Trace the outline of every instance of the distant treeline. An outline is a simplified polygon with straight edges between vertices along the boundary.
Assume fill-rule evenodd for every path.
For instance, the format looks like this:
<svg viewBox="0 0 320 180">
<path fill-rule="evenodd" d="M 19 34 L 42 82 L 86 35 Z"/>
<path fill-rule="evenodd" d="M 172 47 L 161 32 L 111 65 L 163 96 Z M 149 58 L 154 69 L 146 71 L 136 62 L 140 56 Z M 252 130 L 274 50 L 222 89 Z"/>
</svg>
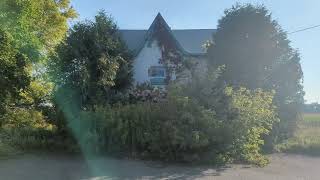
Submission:
<svg viewBox="0 0 320 180">
<path fill-rule="evenodd" d="M 311 113 L 320 113 L 320 104 L 318 103 L 313 103 L 309 104 L 305 104 L 304 107 L 304 112 Z"/>
</svg>

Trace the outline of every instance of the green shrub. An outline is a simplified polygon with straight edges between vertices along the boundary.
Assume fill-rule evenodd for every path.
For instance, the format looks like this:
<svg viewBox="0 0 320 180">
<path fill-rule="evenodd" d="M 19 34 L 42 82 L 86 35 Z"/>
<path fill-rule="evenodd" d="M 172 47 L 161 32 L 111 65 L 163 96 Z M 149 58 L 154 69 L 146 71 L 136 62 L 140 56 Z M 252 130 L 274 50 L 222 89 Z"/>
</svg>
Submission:
<svg viewBox="0 0 320 180">
<path fill-rule="evenodd" d="M 41 112 L 31 109 L 15 108 L 8 111 L 2 116 L 2 120 L 3 124 L 2 123 L 1 131 L 4 136 L 3 141 L 12 146 L 18 149 L 23 150 L 37 150 L 50 149 L 55 142 L 54 138 L 56 129 L 54 125 L 47 123 L 45 118 Z"/>
<path fill-rule="evenodd" d="M 186 160 L 191 156 L 199 160 L 199 152 L 207 151 L 210 142 L 215 134 L 214 128 L 218 127 L 213 123 L 219 123 L 214 118 L 214 112 L 205 109 L 186 97 L 177 97 L 169 96 L 166 101 L 156 103 L 150 102 L 141 102 L 136 104 L 124 105 L 119 104 L 112 107 L 97 108 L 95 111 L 81 111 L 78 126 L 72 127 L 82 134 L 78 139 L 81 143 L 83 148 L 91 147 L 91 151 L 105 151 L 111 153 L 120 151 L 130 153 L 133 155 L 137 154 L 155 158 L 160 158 L 164 160 L 173 160 L 177 161 Z"/>
<path fill-rule="evenodd" d="M 87 110 L 80 110 L 70 104 L 65 104 L 62 109 L 67 120 L 67 125 L 79 144 L 82 151 L 88 155 L 96 153 L 125 153 L 135 156 L 154 158 L 164 160 L 177 161 L 222 163 L 238 161 L 252 163 L 262 166 L 269 162 L 261 153 L 261 147 L 264 143 L 263 137 L 269 133 L 274 122 L 278 121 L 273 104 L 273 93 L 263 91 L 259 89 L 250 91 L 245 88 L 232 89 L 219 79 L 222 69 L 216 70 L 208 73 L 207 77 L 196 77 L 186 85 L 169 85 L 166 97 L 159 101 L 138 101 L 133 104 L 116 104 L 105 106 L 95 107 Z"/>
<path fill-rule="evenodd" d="M 263 136 L 269 134 L 272 128 L 274 122 L 278 121 L 272 101 L 273 97 L 273 93 L 263 92 L 260 88 L 254 91 L 250 91 L 244 88 L 241 88 L 237 90 L 233 90 L 230 88 L 226 88 L 226 94 L 232 97 L 231 106 L 238 111 L 238 116 L 232 120 L 226 125 L 231 127 L 232 132 L 229 132 L 235 137 L 233 146 L 234 152 L 234 156 L 242 160 L 262 166 L 267 164 L 268 160 L 261 154 L 261 147 L 264 143 Z"/>
<path fill-rule="evenodd" d="M 261 166 L 265 165 L 268 161 L 261 153 L 261 147 L 264 142 L 262 136 L 268 134 L 272 127 L 273 122 L 277 120 L 272 103 L 272 93 L 267 93 L 260 90 L 250 91 L 243 88 L 236 90 L 229 88 L 224 89 L 225 95 L 229 101 L 230 114 L 225 116 L 218 116 L 217 109 L 210 109 L 203 106 L 194 98 L 181 95 L 183 88 L 179 87 L 175 87 L 170 89 L 166 100 L 155 103 L 147 101 L 134 104 L 123 105 L 119 104 L 111 107 L 98 107 L 93 111 L 81 111 L 76 125 L 73 125 L 73 129 L 77 131 L 78 139 L 83 150 L 87 152 L 94 153 L 108 152 L 109 153 L 122 152 L 145 157 L 174 161 L 187 161 L 192 162 L 199 161 L 204 162 L 219 163 L 235 161 L 242 161 L 256 164 Z M 229 117 L 224 119 L 220 117 Z"/>
<path fill-rule="evenodd" d="M 215 118 L 222 122 L 219 128 L 219 133 L 217 137 L 221 140 L 215 144 L 222 152 L 224 159 L 239 160 L 257 164 L 258 165 L 264 165 L 268 162 L 261 153 L 261 147 L 264 143 L 264 136 L 270 133 L 274 123 L 278 121 L 277 115 L 273 100 L 274 92 L 266 92 L 259 89 L 253 90 L 249 90 L 243 87 L 237 88 L 230 88 L 223 80 L 224 65 L 215 69 L 209 69 L 206 76 L 194 76 L 191 82 L 180 88 L 181 90 L 175 93 L 181 94 L 195 100 L 196 101 L 207 109 L 213 110 L 215 113 Z M 217 150 L 217 147 L 212 148 Z"/>
</svg>

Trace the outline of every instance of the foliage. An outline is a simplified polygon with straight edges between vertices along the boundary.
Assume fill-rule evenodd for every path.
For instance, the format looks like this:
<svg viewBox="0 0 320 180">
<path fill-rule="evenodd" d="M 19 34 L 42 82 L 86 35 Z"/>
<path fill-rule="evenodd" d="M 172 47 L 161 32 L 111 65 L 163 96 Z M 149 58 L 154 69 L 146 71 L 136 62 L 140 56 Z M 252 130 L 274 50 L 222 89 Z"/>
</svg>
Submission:
<svg viewBox="0 0 320 180">
<path fill-rule="evenodd" d="M 34 61 L 39 60 L 46 53 L 52 51 L 57 44 L 65 37 L 68 27 L 67 20 L 77 17 L 74 9 L 70 5 L 70 0 L 2 0 L 0 3 L 0 23 L 1 27 L 10 32 L 13 36 L 16 47 L 22 53 Z"/>
<path fill-rule="evenodd" d="M 243 86 L 252 89 L 261 88 L 268 91 L 275 90 L 274 102 L 281 120 L 280 123 L 276 123 L 272 135 L 272 139 L 284 139 L 290 136 L 296 126 L 302 106 L 304 93 L 302 86 L 302 80 L 303 74 L 301 69 L 299 53 L 290 46 L 290 42 L 287 37 L 286 32 L 284 32 L 276 21 L 272 19 L 271 15 L 264 6 L 255 6 L 248 4 L 246 5 L 237 5 L 225 11 L 225 16 L 220 19 L 217 30 L 213 37 L 214 41 L 208 49 L 209 64 L 214 66 L 225 65 L 225 69 L 224 78 L 228 84 L 236 87 Z"/>
<path fill-rule="evenodd" d="M 165 21 L 160 14 L 158 14 L 154 23 L 151 28 L 153 29 L 152 35 L 153 37 L 149 39 L 156 39 L 160 48 L 161 46 L 161 57 L 163 58 L 159 59 L 159 64 L 164 64 L 166 69 L 166 81 L 167 83 L 171 81 L 172 80 L 171 78 L 173 74 L 181 69 L 183 60 L 183 54 L 179 45 L 175 39 L 170 32 L 171 31 Z"/>
<path fill-rule="evenodd" d="M 19 103 L 27 107 L 34 107 L 39 108 L 46 105 L 46 103 L 50 103 L 52 88 L 53 88 L 51 83 L 44 81 L 40 79 L 36 79 L 32 81 L 31 81 L 29 86 L 24 89 L 20 94 L 21 98 L 22 97 Z"/>
<path fill-rule="evenodd" d="M 269 134 L 273 124 L 278 121 L 273 102 L 274 92 L 265 92 L 261 89 L 251 90 L 242 87 L 236 88 L 228 87 L 224 81 L 224 66 L 221 66 L 216 69 L 212 68 L 207 72 L 207 76 L 194 76 L 190 84 L 185 85 L 182 91 L 184 95 L 194 98 L 196 100 L 202 105 L 207 108 L 215 111 L 215 115 L 222 123 L 221 129 L 220 133 L 224 140 L 218 143 L 226 145 L 220 149 L 229 153 L 234 158 L 239 160 L 239 159 L 263 165 L 267 162 L 261 154 L 261 147 L 264 143 L 263 136 Z"/>
<path fill-rule="evenodd" d="M 81 107 L 91 107 L 97 104 L 105 104 L 111 101 L 111 94 L 117 94 L 126 89 L 130 86 L 132 81 L 131 60 L 130 54 L 121 39 L 116 25 L 111 18 L 102 11 L 97 14 L 94 22 L 88 21 L 76 24 L 70 31 L 69 35 L 64 43 L 60 44 L 57 50 L 57 55 L 51 58 L 51 67 L 53 80 L 59 88 L 57 92 L 58 93 L 64 89 L 72 89 L 80 100 L 79 105 Z"/>
<path fill-rule="evenodd" d="M 7 130 L 22 129 L 26 128 L 29 129 L 35 129 L 52 130 L 53 126 L 47 123 L 46 122 L 41 112 L 36 111 L 31 109 L 17 108 L 15 108 L 10 110 L 2 117 L 3 121 L 3 125 L 2 128 Z"/>
<path fill-rule="evenodd" d="M 153 87 L 148 83 L 142 83 L 144 84 L 139 84 L 135 86 L 135 87 L 131 89 L 129 94 L 130 98 L 130 103 L 135 103 L 140 101 L 145 102 L 143 101 L 157 102 L 165 100 L 167 95 L 167 91 L 165 89 Z"/>
<path fill-rule="evenodd" d="M 52 53 L 54 48 L 60 41 L 64 39 L 68 28 L 67 21 L 76 16 L 75 12 L 70 6 L 70 0 L 4 0 L 0 2 L 0 21 L 1 29 L 11 34 L 9 35 L 1 30 L 1 47 L 0 51 L 1 61 L 0 73 L 1 71 L 0 89 L 1 93 L 0 98 L 0 114 L 3 115 L 5 109 L 17 107 L 29 107 L 40 109 L 40 106 L 48 102 L 51 89 L 50 84 L 39 78 L 39 70 L 45 75 L 46 67 L 38 60 L 45 59 L 47 54 Z"/>
<path fill-rule="evenodd" d="M 15 50 L 12 44 L 12 39 L 9 34 L 1 30 L 0 31 L 0 88 L 0 115 L 2 115 L 8 107 L 15 103 L 15 100 L 19 99 L 19 94 L 21 90 L 28 86 L 30 79 L 29 75 L 27 71 L 27 61 L 28 61 L 26 57 Z M 1 126 L 1 120 L 0 123 Z"/>
<path fill-rule="evenodd" d="M 73 138 L 72 136 L 66 136 L 66 134 L 62 134 L 55 124 L 49 123 L 49 120 L 40 112 L 34 109 L 14 108 L 9 111 L 2 117 L 1 117 L 4 123 L 0 129 L 0 138 L 3 143 L 4 144 L 12 149 L 14 149 L 14 153 L 20 152 L 33 151 L 51 151 L 55 152 L 59 151 L 64 152 L 70 152 L 75 153 L 79 152 L 78 144 Z"/>
<path fill-rule="evenodd" d="M 157 158 L 165 160 L 196 162 L 198 161 L 216 163 L 231 161 L 243 161 L 257 164 L 258 165 L 265 165 L 267 161 L 261 154 L 261 147 L 264 142 L 262 137 L 270 132 L 273 123 L 277 120 L 275 110 L 272 104 L 273 93 L 264 92 L 260 89 L 253 91 L 242 88 L 238 90 L 222 86 L 217 78 L 220 70 L 214 72 L 211 80 L 194 80 L 189 84 L 182 86 L 170 85 L 166 99 L 157 102 L 149 101 L 137 102 L 134 104 L 114 104 L 113 106 L 97 107 L 93 110 L 79 111 L 81 112 L 73 111 L 72 121 L 68 120 L 68 125 L 76 135 L 81 147 L 84 152 L 101 153 L 105 152 L 112 153 L 129 153 L 134 156 L 140 156 L 150 158 Z M 200 96 L 195 96 L 191 93 L 193 89 L 198 89 L 200 93 L 194 94 Z M 206 95 L 206 100 L 200 99 Z M 209 81 L 216 83 L 206 83 Z M 213 84 L 217 88 L 212 88 Z M 196 84 L 200 85 L 195 87 Z"/>
<path fill-rule="evenodd" d="M 238 113 L 238 117 L 231 122 L 232 131 L 236 138 L 235 151 L 237 156 L 244 160 L 262 165 L 265 165 L 267 162 L 265 158 L 261 154 L 261 147 L 264 143 L 263 136 L 269 134 L 271 130 L 274 123 L 278 120 L 275 111 L 275 107 L 272 105 L 273 93 L 268 93 L 264 92 L 260 89 L 252 91 L 242 88 L 238 90 L 233 92 L 231 88 L 226 89 L 228 95 L 232 96 L 232 101 L 231 103 L 233 108 L 237 109 Z"/>
<path fill-rule="evenodd" d="M 113 153 L 118 152 L 129 152 L 133 155 L 135 154 L 144 155 L 149 157 L 160 158 L 164 160 L 174 160 L 179 161 L 183 160 L 188 153 L 197 153 L 205 150 L 208 145 L 210 136 L 208 133 L 212 123 L 209 118 L 212 112 L 204 109 L 186 98 L 181 98 L 169 97 L 167 101 L 157 103 L 149 102 L 140 102 L 136 104 L 120 105 L 114 105 L 114 107 L 97 108 L 95 112 L 91 111 L 84 111 L 80 113 L 80 122 L 76 129 L 82 132 L 83 136 L 79 138 L 84 147 L 95 147 L 92 149 L 99 149 L 99 151 Z"/>
<path fill-rule="evenodd" d="M 51 129 L 53 126 L 46 122 L 47 120 L 39 110 L 45 110 L 42 106 L 48 103 L 51 87 L 44 79 L 40 79 L 38 70 L 45 71 L 44 63 L 40 65 L 38 60 L 43 60 L 65 36 L 68 27 L 67 22 L 68 19 L 75 17 L 75 12 L 69 5 L 69 0 L 4 0 L 0 2 L 0 23 L 1 27 L 0 38 L 0 116 L 0 121 L 1 141 L 5 141 L 3 147 L 8 146 L 14 148 L 31 149 L 45 146 L 49 148 L 53 144 L 48 141 L 53 141 L 51 137 L 55 132 Z M 38 65 L 42 68 L 35 69 Z"/>
</svg>

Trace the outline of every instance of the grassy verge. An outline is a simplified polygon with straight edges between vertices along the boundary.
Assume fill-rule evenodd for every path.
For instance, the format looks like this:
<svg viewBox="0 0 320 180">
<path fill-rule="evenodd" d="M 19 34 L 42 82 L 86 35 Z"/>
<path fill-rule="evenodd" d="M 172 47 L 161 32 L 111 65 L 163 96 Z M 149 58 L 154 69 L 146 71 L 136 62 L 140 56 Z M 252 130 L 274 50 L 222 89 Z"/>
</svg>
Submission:
<svg viewBox="0 0 320 180">
<path fill-rule="evenodd" d="M 11 156 L 17 154 L 16 150 L 14 150 L 16 149 L 8 145 L 1 142 L 0 143 L 0 159 L 3 158 Z"/>
<path fill-rule="evenodd" d="M 309 155 L 314 156 L 320 156 L 320 113 L 318 114 L 304 114 L 304 117 L 303 122 L 300 123 L 299 128 L 294 137 L 281 144 L 279 144 L 276 148 L 278 151 L 283 152 L 301 154 Z"/>
<path fill-rule="evenodd" d="M 15 148 L 12 146 L 4 142 L 3 139 L 1 132 L 0 133 L 0 159 L 6 158 L 9 157 L 16 155 L 20 153 L 21 152 L 16 149 L 18 148 Z"/>
</svg>

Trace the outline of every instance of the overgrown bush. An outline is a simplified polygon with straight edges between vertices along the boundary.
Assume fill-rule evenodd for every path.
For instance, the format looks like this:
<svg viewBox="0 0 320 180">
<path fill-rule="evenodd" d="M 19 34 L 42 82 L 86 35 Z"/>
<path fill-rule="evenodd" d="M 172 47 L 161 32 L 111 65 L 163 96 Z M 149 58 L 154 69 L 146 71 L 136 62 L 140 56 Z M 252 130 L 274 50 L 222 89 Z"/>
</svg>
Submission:
<svg viewBox="0 0 320 180">
<path fill-rule="evenodd" d="M 234 136 L 233 148 L 234 156 L 240 160 L 242 160 L 260 165 L 264 165 L 269 161 L 261 155 L 261 148 L 264 143 L 263 136 L 269 134 L 275 121 L 278 121 L 272 101 L 273 97 L 273 93 L 263 92 L 260 88 L 254 91 L 250 91 L 244 88 L 241 88 L 237 90 L 232 90 L 231 88 L 227 88 L 227 95 L 231 96 L 231 106 L 239 113 L 235 118 L 227 120 L 229 123 L 225 124 L 228 128 L 231 127 L 232 132 L 228 132 Z"/>
<path fill-rule="evenodd" d="M 236 90 L 229 88 L 225 88 L 223 92 L 226 98 L 226 102 L 229 109 L 228 114 L 222 116 L 219 109 L 212 106 L 212 108 L 203 106 L 197 98 L 190 96 L 185 96 L 183 92 L 184 88 L 180 86 L 174 87 L 174 86 L 169 89 L 167 100 L 155 103 L 148 101 L 134 104 L 122 105 L 118 104 L 111 107 L 99 107 L 92 111 L 82 111 L 79 116 L 77 125 L 72 126 L 78 136 L 78 140 L 84 150 L 92 152 L 106 152 L 110 153 L 119 152 L 130 153 L 135 156 L 136 155 L 151 158 L 158 158 L 164 160 L 196 162 L 194 161 L 216 163 L 236 161 L 253 163 L 259 165 L 265 165 L 268 161 L 261 153 L 261 147 L 264 142 L 262 136 L 268 134 L 272 127 L 273 122 L 277 120 L 272 101 L 273 93 L 268 93 L 261 90 L 250 91 L 244 88 Z"/>
<path fill-rule="evenodd" d="M 17 108 L 9 110 L 1 118 L 3 122 L 1 129 L 1 140 L 6 144 L 11 146 L 17 150 L 26 151 L 30 151 L 49 150 L 53 151 L 58 149 L 65 150 L 70 146 L 65 139 L 61 139 L 56 132 L 56 126 L 51 124 L 47 122 L 46 118 L 42 114 L 42 113 L 33 109 Z"/>
<path fill-rule="evenodd" d="M 214 118 L 214 112 L 203 108 L 193 101 L 186 97 L 181 97 L 169 96 L 167 100 L 156 103 L 148 101 L 135 104 L 123 105 L 118 104 L 111 107 L 98 108 L 94 111 L 85 111 L 80 113 L 78 126 L 72 127 L 83 134 L 78 139 L 83 148 L 91 147 L 91 150 L 105 151 L 110 153 L 119 152 L 131 153 L 131 155 L 139 155 L 166 160 L 175 160 L 177 161 L 186 160 L 190 157 L 195 158 L 199 161 L 199 152 L 207 151 L 210 142 L 215 134 L 214 128 L 219 127 L 213 123 L 218 123 Z"/>
</svg>

